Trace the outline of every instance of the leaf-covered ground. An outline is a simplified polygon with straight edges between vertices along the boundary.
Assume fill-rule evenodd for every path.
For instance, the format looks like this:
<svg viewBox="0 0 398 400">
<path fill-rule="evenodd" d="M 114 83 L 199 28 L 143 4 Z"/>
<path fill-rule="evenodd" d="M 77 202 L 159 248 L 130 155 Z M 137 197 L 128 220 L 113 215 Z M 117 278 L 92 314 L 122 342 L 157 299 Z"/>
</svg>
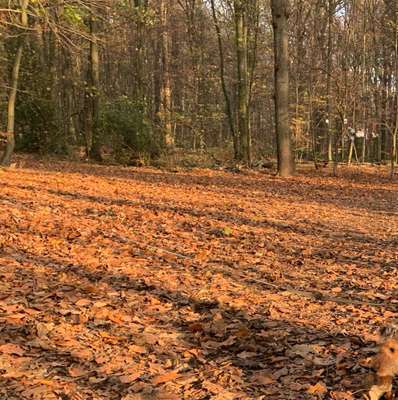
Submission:
<svg viewBox="0 0 398 400">
<path fill-rule="evenodd" d="M 365 388 L 366 360 L 371 354 L 372 336 L 379 326 L 398 315 L 398 221 L 397 184 L 392 184 L 376 169 L 344 171 L 338 179 L 309 171 L 289 180 L 260 173 L 232 174 L 219 171 L 204 171 L 171 173 L 148 169 L 129 169 L 61 163 L 27 162 L 25 168 L 0 171 L 0 399 L 220 399 L 360 399 Z"/>
</svg>

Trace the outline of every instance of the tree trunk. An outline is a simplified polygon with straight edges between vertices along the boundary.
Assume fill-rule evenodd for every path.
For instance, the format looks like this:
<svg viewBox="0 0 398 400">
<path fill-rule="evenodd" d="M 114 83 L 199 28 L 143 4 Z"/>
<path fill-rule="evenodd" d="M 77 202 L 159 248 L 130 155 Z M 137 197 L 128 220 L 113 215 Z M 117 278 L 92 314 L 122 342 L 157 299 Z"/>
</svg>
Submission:
<svg viewBox="0 0 398 400">
<path fill-rule="evenodd" d="M 331 108 L 331 84 L 332 62 L 332 25 L 334 10 L 333 0 L 328 0 L 328 31 L 327 54 L 327 78 L 327 116 L 328 120 L 327 129 L 327 144 L 328 162 L 331 162 L 333 159 L 333 154 L 332 150 L 333 144 L 333 134 Z"/>
<path fill-rule="evenodd" d="M 100 148 L 100 141 L 98 129 L 99 109 L 99 94 L 100 80 L 99 49 L 97 36 L 98 27 L 98 23 L 95 19 L 93 12 L 89 20 L 91 38 L 90 45 L 90 65 L 89 69 L 90 77 L 89 81 L 91 86 L 90 90 L 91 132 L 88 133 L 91 135 L 90 146 L 88 149 L 88 155 L 89 157 L 98 161 L 102 161 L 102 158 Z"/>
<path fill-rule="evenodd" d="M 219 54 L 219 60 L 220 80 L 225 102 L 226 113 L 229 127 L 231 135 L 233 140 L 234 152 L 234 158 L 237 159 L 239 158 L 239 145 L 235 128 L 234 119 L 231 102 L 226 83 L 225 76 L 225 62 L 224 51 L 222 41 L 222 36 L 221 31 L 216 12 L 215 1 L 211 0 L 211 4 L 213 20 L 216 32 Z"/>
<path fill-rule="evenodd" d="M 146 13 L 148 9 L 148 0 L 134 0 L 134 2 L 132 11 L 135 12 L 138 17 L 135 24 L 135 28 L 136 42 L 134 46 L 130 46 L 136 48 L 131 53 L 132 58 L 131 63 L 133 65 L 136 78 L 134 95 L 142 104 L 146 106 L 145 91 L 145 66 L 148 62 L 147 55 L 145 22 L 142 17 L 147 14 Z"/>
<path fill-rule="evenodd" d="M 23 51 L 25 40 L 25 33 L 23 30 L 20 34 L 24 35 L 18 38 L 18 45 L 12 70 L 11 83 L 11 87 L 8 99 L 7 114 L 7 139 L 6 148 L 1 158 L 0 163 L 2 165 L 10 165 L 12 156 L 15 148 L 15 110 L 19 79 L 19 74 L 22 61 Z M 21 0 L 20 4 L 21 10 L 21 26 L 27 29 L 28 21 L 27 9 L 29 4 L 29 0 Z"/>
<path fill-rule="evenodd" d="M 160 0 L 161 35 L 161 58 L 162 62 L 161 69 L 160 108 L 160 118 L 165 146 L 170 148 L 174 146 L 174 137 L 172 127 L 172 120 L 171 116 L 172 106 L 172 97 L 170 75 L 170 71 L 169 36 L 167 22 L 168 24 L 168 8 L 166 5 L 165 0 Z"/>
<path fill-rule="evenodd" d="M 275 113 L 278 160 L 278 171 L 280 176 L 289 176 L 293 174 L 295 169 L 295 164 L 292 146 L 289 113 L 289 62 L 288 39 L 288 8 L 289 4 L 288 0 L 271 0 L 273 26 L 274 32 L 274 52 L 275 62 L 274 66 L 275 80 Z"/>
<path fill-rule="evenodd" d="M 235 22 L 235 30 L 237 61 L 237 74 L 238 80 L 237 84 L 238 106 L 238 128 L 239 132 L 241 149 L 239 153 L 240 156 L 249 167 L 251 163 L 249 121 L 249 86 L 248 55 L 248 38 L 247 15 L 246 6 L 242 0 L 234 0 Z"/>
<path fill-rule="evenodd" d="M 397 144 L 398 122 L 398 79 L 397 81 L 398 73 L 398 0 L 395 0 L 394 9 L 394 26 L 395 34 L 394 47 L 395 79 L 395 124 L 394 128 L 391 133 L 391 143 L 390 166 L 390 176 L 392 180 L 395 172 L 395 165 L 397 158 Z"/>
</svg>

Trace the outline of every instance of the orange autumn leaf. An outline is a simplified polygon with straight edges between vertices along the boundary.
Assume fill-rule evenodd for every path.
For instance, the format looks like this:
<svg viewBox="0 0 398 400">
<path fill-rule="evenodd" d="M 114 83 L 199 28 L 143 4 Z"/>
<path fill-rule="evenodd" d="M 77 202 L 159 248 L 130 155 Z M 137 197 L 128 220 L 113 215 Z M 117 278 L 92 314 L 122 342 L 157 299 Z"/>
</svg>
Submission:
<svg viewBox="0 0 398 400">
<path fill-rule="evenodd" d="M 322 395 L 328 392 L 328 390 L 324 382 L 321 381 L 316 384 L 311 386 L 307 389 L 307 393 L 315 395 Z"/>
<path fill-rule="evenodd" d="M 7 354 L 11 354 L 21 356 L 25 354 L 25 352 L 19 345 L 11 343 L 5 343 L 7 344 L 0 345 L 0 353 Z"/>
<path fill-rule="evenodd" d="M 157 385 L 169 382 L 174 380 L 179 377 L 179 373 L 176 371 L 172 371 L 167 373 L 159 375 L 155 377 L 151 380 L 152 384 Z"/>
<path fill-rule="evenodd" d="M 70 367 L 68 370 L 69 375 L 72 377 L 79 377 L 83 376 L 87 374 L 87 371 L 82 368 L 78 367 L 74 366 L 76 367 Z"/>
<path fill-rule="evenodd" d="M 135 373 L 131 373 L 124 375 L 120 376 L 119 379 L 122 383 L 127 384 L 129 384 L 139 379 L 143 374 L 142 372 L 137 372 Z"/>
<path fill-rule="evenodd" d="M 148 351 L 147 350 L 144 346 L 135 345 L 131 345 L 128 347 L 128 351 L 132 353 L 140 354 L 144 354 Z"/>
</svg>

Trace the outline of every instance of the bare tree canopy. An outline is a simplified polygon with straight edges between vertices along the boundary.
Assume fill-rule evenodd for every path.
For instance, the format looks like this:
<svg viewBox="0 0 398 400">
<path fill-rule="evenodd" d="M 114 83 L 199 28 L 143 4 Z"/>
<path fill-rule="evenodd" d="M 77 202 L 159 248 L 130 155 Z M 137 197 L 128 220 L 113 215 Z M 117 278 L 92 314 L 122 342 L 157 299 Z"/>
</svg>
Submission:
<svg viewBox="0 0 398 400">
<path fill-rule="evenodd" d="M 288 161 L 289 167 L 283 174 L 293 173 L 295 161 L 311 161 L 317 167 L 327 164 L 362 162 L 389 162 L 393 171 L 397 156 L 397 14 L 395 1 L 389 0 L 370 0 L 275 1 L 253 0 L 161 0 L 100 0 L 4 1 L 0 2 L 0 42 L 4 61 L 0 69 L 2 138 L 8 143 L 2 161 L 9 164 L 14 150 L 54 154 L 69 154 L 82 145 L 88 157 L 101 161 L 106 152 L 115 161 L 132 162 L 138 158 L 150 162 L 165 152 L 198 152 L 250 166 L 275 159 Z"/>
</svg>

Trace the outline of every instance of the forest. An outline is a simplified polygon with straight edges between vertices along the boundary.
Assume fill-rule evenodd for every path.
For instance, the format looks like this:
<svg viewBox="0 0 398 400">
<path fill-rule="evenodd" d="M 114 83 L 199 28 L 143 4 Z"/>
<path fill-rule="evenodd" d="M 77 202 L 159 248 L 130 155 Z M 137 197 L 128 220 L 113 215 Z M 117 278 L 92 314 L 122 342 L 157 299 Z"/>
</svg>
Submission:
<svg viewBox="0 0 398 400">
<path fill-rule="evenodd" d="M 267 0 L 194 0 L 119 0 L 34 0 L 30 1 L 2 1 L 0 42 L 3 58 L 0 74 L 0 84 L 3 89 L 0 102 L 3 146 L 7 148 L 2 157 L 3 164 L 9 164 L 14 149 L 25 152 L 81 157 L 130 165 L 152 164 L 163 154 L 205 154 L 214 164 L 232 160 L 249 167 L 275 159 L 278 147 L 286 148 L 289 162 L 312 161 L 317 166 L 327 163 L 396 163 L 398 42 L 396 5 L 394 0 L 316 0 L 275 1 L 272 8 Z M 274 92 L 278 101 L 275 108 Z"/>
<path fill-rule="evenodd" d="M 0 400 L 391 400 L 398 397 L 398 189 L 397 170 L 398 98 L 398 0 L 0 0 L 0 371 Z"/>
</svg>

